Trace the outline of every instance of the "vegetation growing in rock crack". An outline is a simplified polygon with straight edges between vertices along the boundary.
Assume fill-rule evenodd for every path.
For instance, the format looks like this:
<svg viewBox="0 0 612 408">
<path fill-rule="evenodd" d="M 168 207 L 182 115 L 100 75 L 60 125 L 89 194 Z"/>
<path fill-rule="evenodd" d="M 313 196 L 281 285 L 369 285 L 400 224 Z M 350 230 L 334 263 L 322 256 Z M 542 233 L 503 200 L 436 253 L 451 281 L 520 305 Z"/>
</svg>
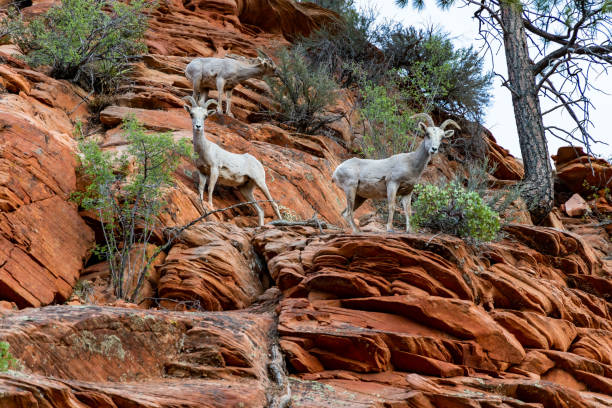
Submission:
<svg viewBox="0 0 612 408">
<path fill-rule="evenodd" d="M 8 342 L 2 341 L 0 344 L 0 372 L 5 372 L 12 368 L 16 368 L 17 364 L 17 360 L 13 357 L 9 350 L 10 346 Z"/>
<path fill-rule="evenodd" d="M 291 49 L 281 49 L 278 56 L 280 60 L 277 66 L 276 76 L 266 78 L 274 100 L 278 106 L 278 110 L 271 115 L 280 122 L 295 128 L 297 132 L 310 134 L 314 134 L 324 126 L 337 120 L 344 115 L 327 112 L 326 108 L 334 104 L 336 97 L 337 85 L 330 75 L 328 67 L 321 65 L 312 65 L 307 59 L 302 48 L 298 46 Z"/>
<path fill-rule="evenodd" d="M 85 87 L 102 92 L 109 92 L 116 88 L 120 80 L 129 72 L 131 60 L 147 50 L 144 40 L 144 34 L 147 29 L 147 10 L 153 5 L 147 0 L 136 0 L 126 3 L 116 0 L 63 0 L 60 4 L 52 6 L 44 15 L 35 17 L 26 23 L 18 10 L 12 9 L 2 24 L 15 42 L 26 54 L 25 60 L 32 66 L 50 66 L 51 76 L 62 79 L 68 79 Z"/>
<path fill-rule="evenodd" d="M 490 241 L 495 239 L 500 229 L 500 222 L 499 215 L 488 206 L 479 194 L 474 191 L 469 191 L 455 181 L 439 187 L 434 185 L 416 185 L 414 191 L 417 197 L 412 206 L 413 211 L 410 221 L 413 228 L 427 228 L 433 231 L 438 231 L 465 238 L 469 238 L 479 241 Z"/>
<path fill-rule="evenodd" d="M 81 172 L 91 181 L 85 192 L 75 194 L 76 199 L 84 209 L 96 211 L 103 226 L 105 244 L 102 249 L 109 263 L 112 284 L 116 297 L 123 299 L 133 299 L 134 294 L 127 293 L 127 280 L 136 276 L 139 283 L 148 269 L 142 267 L 149 261 L 146 249 L 157 225 L 157 217 L 165 204 L 163 197 L 167 188 L 173 184 L 173 173 L 177 167 L 181 156 L 192 156 L 191 147 L 185 139 L 175 143 L 170 133 L 156 134 L 146 134 L 144 127 L 133 118 L 127 118 L 122 125 L 129 145 L 126 153 L 115 156 L 101 149 L 95 141 L 82 141 L 79 145 L 82 156 Z"/>
</svg>

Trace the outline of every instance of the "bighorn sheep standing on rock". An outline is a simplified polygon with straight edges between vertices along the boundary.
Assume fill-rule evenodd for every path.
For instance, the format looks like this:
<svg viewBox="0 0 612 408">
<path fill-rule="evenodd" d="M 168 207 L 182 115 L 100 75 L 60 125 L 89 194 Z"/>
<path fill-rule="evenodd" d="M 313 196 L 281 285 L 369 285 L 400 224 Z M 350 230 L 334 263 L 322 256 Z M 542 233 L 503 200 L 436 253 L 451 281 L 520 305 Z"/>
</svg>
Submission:
<svg viewBox="0 0 612 408">
<path fill-rule="evenodd" d="M 218 113 L 222 113 L 222 96 L 225 88 L 226 114 L 233 117 L 231 110 L 231 99 L 233 88 L 242 82 L 250 78 L 260 77 L 274 73 L 276 69 L 274 62 L 268 57 L 264 58 L 260 57 L 252 59 L 236 56 L 232 58 L 228 57 L 222 58 L 197 58 L 191 61 L 187 66 L 185 70 L 186 77 L 192 82 L 193 90 L 193 97 L 197 102 L 203 94 L 205 100 L 207 100 L 209 90 L 216 86 L 218 92 L 217 107 Z"/>
<path fill-rule="evenodd" d="M 226 151 L 214 143 L 206 139 L 204 132 L 204 122 L 209 113 L 208 106 L 217 101 L 211 100 L 204 103 L 202 98 L 198 104 L 190 95 L 185 98 L 189 103 L 183 106 L 189 113 L 192 119 L 193 129 L 193 147 L 199 158 L 195 162 L 199 175 L 199 196 L 202 203 L 204 187 L 208 178 L 208 205 L 213 210 L 212 195 L 216 183 L 227 186 L 237 187 L 248 201 L 256 201 L 252 190 L 257 186 L 271 203 L 277 218 L 282 219 L 277 205 L 273 200 L 265 182 L 265 171 L 263 165 L 253 156 L 247 153 L 243 154 L 237 154 Z M 264 225 L 264 212 L 258 204 L 254 203 L 259 219 L 259 226 Z"/>
<path fill-rule="evenodd" d="M 341 163 L 333 173 L 332 180 L 345 191 L 347 202 L 347 208 L 341 213 L 355 232 L 360 232 L 353 220 L 353 212 L 368 199 L 388 199 L 388 215 L 387 230 L 392 231 L 392 223 L 395 206 L 396 196 L 399 196 L 406 216 L 406 231 L 410 231 L 409 219 L 411 207 L 412 190 L 426 167 L 432 155 L 437 152 L 442 138 L 453 136 L 454 130 L 443 131 L 450 124 L 460 129 L 456 122 L 449 119 L 443 122 L 440 127 L 436 127 L 431 117 L 423 112 L 412 117 L 426 120 L 427 126 L 421 120 L 419 124 L 425 132 L 424 139 L 414 152 L 397 154 L 385 159 L 377 160 L 352 158 Z"/>
</svg>

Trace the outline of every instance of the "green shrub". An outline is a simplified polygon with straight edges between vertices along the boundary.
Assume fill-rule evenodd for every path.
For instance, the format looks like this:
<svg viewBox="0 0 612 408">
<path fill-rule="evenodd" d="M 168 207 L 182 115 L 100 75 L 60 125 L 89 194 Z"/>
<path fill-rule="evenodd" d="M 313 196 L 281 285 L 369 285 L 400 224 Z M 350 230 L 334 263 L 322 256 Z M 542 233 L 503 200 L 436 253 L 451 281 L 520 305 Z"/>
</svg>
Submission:
<svg viewBox="0 0 612 408">
<path fill-rule="evenodd" d="M 402 84 L 410 95 L 412 105 L 415 110 L 428 111 L 436 108 L 449 113 L 474 120 L 478 119 L 489 102 L 492 77 L 490 73 L 483 74 L 483 63 L 474 47 L 455 49 L 447 34 L 435 28 L 417 30 L 412 27 L 405 28 L 399 25 L 394 27 L 381 27 L 377 34 L 376 40 L 388 59 L 390 68 L 397 71 L 404 79 Z"/>
<path fill-rule="evenodd" d="M 389 78 L 388 71 L 395 72 L 409 96 L 413 110 L 430 111 L 435 108 L 471 119 L 477 119 L 490 100 L 492 74 L 483 72 L 483 61 L 473 47 L 455 49 L 448 34 L 434 27 L 418 29 L 392 22 L 376 23 L 377 13 L 370 9 L 358 10 L 352 0 L 315 0 L 316 4 L 335 10 L 343 19 L 342 23 L 325 26 L 300 41 L 313 65 L 333 67 L 333 72 L 341 86 L 349 87 L 364 78 L 378 85 L 385 85 Z M 359 72 L 354 71 L 358 66 Z"/>
<path fill-rule="evenodd" d="M 36 17 L 26 24 L 19 13 L 13 9 L 8 19 L 9 31 L 13 39 L 26 54 L 26 61 L 33 66 L 50 66 L 52 77 L 67 79 L 87 87 L 106 92 L 113 88 L 130 69 L 130 61 L 137 55 L 147 51 L 143 40 L 147 25 L 147 9 L 151 4 L 144 0 L 132 0 L 129 4 L 116 0 L 62 0 L 61 4 L 54 6 L 42 16 Z"/>
<path fill-rule="evenodd" d="M 407 104 L 407 97 L 402 89 L 395 80 L 395 76 L 391 75 L 385 85 L 378 85 L 366 79 L 361 80 L 359 111 L 361 117 L 364 121 L 364 134 L 360 142 L 363 154 L 368 158 L 379 159 L 385 158 L 395 154 L 413 151 L 417 143 L 417 139 L 413 136 L 416 132 L 416 122 L 410 118 L 412 114 Z"/>
<path fill-rule="evenodd" d="M 190 144 L 183 140 L 177 144 L 170 133 L 156 134 L 147 134 L 142 126 L 134 118 L 124 120 L 123 126 L 129 146 L 125 154 L 114 156 L 102 150 L 95 141 L 82 141 L 79 146 L 82 155 L 81 162 L 81 172 L 91 181 L 85 192 L 76 194 L 75 198 L 84 209 L 96 211 L 102 224 L 106 244 L 102 249 L 109 263 L 113 288 L 116 296 L 121 299 L 134 300 L 147 268 L 134 272 L 137 265 L 147 264 L 146 245 L 150 240 L 157 224 L 157 216 L 165 204 L 163 198 L 166 188 L 172 185 L 174 180 L 172 175 L 179 163 L 181 156 L 191 156 Z M 125 283 L 126 271 L 128 276 L 137 276 L 139 284 L 133 294 L 126 293 Z M 143 250 L 139 256 L 133 257 L 133 249 L 137 246 Z"/>
<path fill-rule="evenodd" d="M 304 48 L 309 59 L 315 66 L 332 67 L 331 71 L 341 86 L 349 87 L 358 81 L 358 77 L 352 68 L 358 66 L 366 75 L 367 79 L 378 82 L 388 69 L 383 53 L 375 46 L 372 34 L 376 31 L 375 22 L 378 14 L 371 9 L 359 11 L 355 8 L 353 1 L 315 1 L 321 6 L 337 12 L 343 20 L 339 23 L 323 26 L 314 32 L 308 37 L 301 38 L 298 43 Z"/>
<path fill-rule="evenodd" d="M 425 228 L 479 241 L 490 241 L 495 239 L 500 229 L 500 222 L 499 215 L 486 205 L 482 198 L 475 191 L 468 191 L 462 186 L 453 182 L 441 187 L 430 185 L 416 185 L 414 190 L 417 197 L 412 207 L 412 215 L 410 219 L 412 228 Z"/>
<path fill-rule="evenodd" d="M 337 84 L 330 76 L 326 66 L 314 66 L 308 62 L 304 56 L 304 50 L 299 46 L 288 50 L 283 48 L 279 53 L 280 62 L 277 67 L 277 76 L 265 79 L 271 90 L 273 98 L 278 105 L 278 112 L 274 112 L 273 116 L 280 122 L 293 127 L 300 133 L 313 134 L 326 125 L 340 119 L 342 115 L 326 113 L 326 107 L 334 103 L 336 99 Z"/>
<path fill-rule="evenodd" d="M 2 341 L 0 344 L 0 372 L 5 372 L 12 368 L 16 368 L 17 361 L 11 354 L 9 350 L 10 346 L 9 343 Z"/>
<path fill-rule="evenodd" d="M 513 204 L 521 198 L 521 194 L 524 188 L 523 184 L 519 182 L 511 185 L 494 185 L 495 179 L 493 175 L 498 167 L 495 164 L 490 162 L 487 157 L 481 160 L 473 160 L 469 161 L 464 165 L 465 169 L 465 175 L 462 171 L 455 176 L 454 183 L 464 186 L 467 191 L 474 192 L 481 196 L 487 206 L 498 214 L 504 214 L 504 224 L 515 221 L 517 217 L 516 209 L 512 208 Z"/>
</svg>

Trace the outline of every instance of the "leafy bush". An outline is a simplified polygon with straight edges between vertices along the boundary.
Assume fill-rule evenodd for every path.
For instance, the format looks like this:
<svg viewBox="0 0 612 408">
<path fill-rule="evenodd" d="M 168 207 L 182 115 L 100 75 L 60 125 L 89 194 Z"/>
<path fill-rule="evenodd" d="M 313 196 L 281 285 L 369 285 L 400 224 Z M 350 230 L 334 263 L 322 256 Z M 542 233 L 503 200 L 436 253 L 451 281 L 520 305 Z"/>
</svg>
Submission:
<svg viewBox="0 0 612 408">
<path fill-rule="evenodd" d="M 5 372 L 12 368 L 16 367 L 17 361 L 11 354 L 9 350 L 10 346 L 9 343 L 2 341 L 0 344 L 0 372 Z"/>
<path fill-rule="evenodd" d="M 12 10 L 7 21 L 12 38 L 26 54 L 26 61 L 33 66 L 50 65 L 52 77 L 70 80 L 100 91 L 107 91 L 116 86 L 118 81 L 129 71 L 130 61 L 135 56 L 147 50 L 143 40 L 147 25 L 146 9 L 151 5 L 145 0 L 132 0 L 129 4 L 116 0 L 62 0 L 61 4 L 52 7 L 48 12 L 25 23 L 18 11 Z"/>
<path fill-rule="evenodd" d="M 317 30 L 308 37 L 300 39 L 299 44 L 304 48 L 309 59 L 315 66 L 321 66 L 332 67 L 332 72 L 343 87 L 350 87 L 359 79 L 352 67 L 358 66 L 365 73 L 368 80 L 378 81 L 388 69 L 383 53 L 375 47 L 372 35 L 375 30 L 375 23 L 377 15 L 372 9 L 358 12 L 352 1 L 340 1 L 318 0 L 314 3 L 337 12 L 343 20 L 336 24 L 324 26 Z"/>
<path fill-rule="evenodd" d="M 114 156 L 102 150 L 95 141 L 82 141 L 79 146 L 82 154 L 82 172 L 91 182 L 85 192 L 76 195 L 76 199 L 84 209 L 96 211 L 102 224 L 106 244 L 102 249 L 109 261 L 112 283 L 115 294 L 118 298 L 133 300 L 137 294 L 147 268 L 137 271 L 132 270 L 137 266 L 145 264 L 148 260 L 146 256 L 146 245 L 151 238 L 157 223 L 157 216 L 165 204 L 163 197 L 166 188 L 173 184 L 172 174 L 178 166 L 181 156 L 191 156 L 190 144 L 183 140 L 177 144 L 170 133 L 156 134 L 146 134 L 144 128 L 133 117 L 124 121 L 123 126 L 129 146 L 125 154 Z M 137 276 L 139 284 L 131 295 L 125 292 L 124 280 L 129 276 Z M 135 247 L 142 248 L 140 256 L 132 258 Z"/>
<path fill-rule="evenodd" d="M 314 134 L 324 126 L 339 119 L 342 115 L 326 113 L 326 107 L 336 101 L 337 84 L 330 76 L 327 67 L 310 65 L 305 58 L 303 49 L 298 46 L 290 50 L 284 49 L 279 52 L 280 61 L 277 67 L 277 76 L 272 78 L 266 78 L 274 100 L 278 103 L 278 112 L 273 113 L 276 119 L 283 123 L 293 127 L 300 133 Z"/>
<path fill-rule="evenodd" d="M 413 228 L 425 228 L 479 241 L 492 241 L 500 230 L 500 222 L 499 215 L 486 205 L 482 198 L 475 191 L 468 191 L 462 186 L 453 182 L 441 187 L 433 185 L 416 185 L 414 190 L 417 197 L 412 207 L 413 211 L 410 221 Z"/>
<path fill-rule="evenodd" d="M 437 108 L 449 113 L 474 119 L 478 118 L 489 101 L 492 77 L 491 73 L 483 73 L 483 63 L 474 47 L 455 49 L 448 34 L 436 28 L 418 29 L 391 22 L 376 24 L 377 13 L 370 9 L 357 10 L 352 0 L 316 0 L 317 4 L 330 8 L 341 15 L 343 23 L 324 27 L 300 41 L 313 64 L 334 67 L 333 72 L 342 86 L 349 87 L 362 78 L 382 86 L 389 78 L 388 71 L 394 72 L 410 95 L 410 102 L 414 110 L 427 111 Z M 354 72 L 357 66 L 361 72 Z"/>
<path fill-rule="evenodd" d="M 474 192 L 481 196 L 487 206 L 495 212 L 499 214 L 504 214 L 505 224 L 514 221 L 517 215 L 512 208 L 513 203 L 521 198 L 521 194 L 524 188 L 523 184 L 519 182 L 512 185 L 500 186 L 494 186 L 494 178 L 492 175 L 495 173 L 497 166 L 486 158 L 482 160 L 474 160 L 470 161 L 465 165 L 467 177 L 462 173 L 458 174 L 455 178 L 454 182 L 464 186 L 467 191 Z"/>
<path fill-rule="evenodd" d="M 483 74 L 483 63 L 474 47 L 455 49 L 447 34 L 435 28 L 417 30 L 412 27 L 405 28 L 397 24 L 396 26 L 382 26 L 377 33 L 376 40 L 389 62 L 389 67 L 395 70 L 404 78 L 403 85 L 410 94 L 412 104 L 415 110 L 426 111 L 437 108 L 449 113 L 475 120 L 480 117 L 489 101 L 492 77 L 491 73 Z"/>
<path fill-rule="evenodd" d="M 361 80 L 360 97 L 360 115 L 365 122 L 363 139 L 360 144 L 364 155 L 368 158 L 379 159 L 388 157 L 395 154 L 413 151 L 417 141 L 413 135 L 416 131 L 416 123 L 411 117 L 412 113 L 407 105 L 407 98 L 404 91 L 395 81 L 392 75 L 385 85 L 378 85 L 366 79 Z"/>
</svg>

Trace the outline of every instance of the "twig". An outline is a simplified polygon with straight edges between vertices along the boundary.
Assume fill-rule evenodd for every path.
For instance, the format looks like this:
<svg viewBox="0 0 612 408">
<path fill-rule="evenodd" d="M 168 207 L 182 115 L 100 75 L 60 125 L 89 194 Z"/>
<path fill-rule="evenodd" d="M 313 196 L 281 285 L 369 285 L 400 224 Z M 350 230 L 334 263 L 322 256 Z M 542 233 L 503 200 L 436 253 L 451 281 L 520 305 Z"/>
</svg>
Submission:
<svg viewBox="0 0 612 408">
<path fill-rule="evenodd" d="M 166 229 L 173 234 L 164 245 L 158 247 L 150 257 L 139 275 L 137 284 L 130 298 L 130 302 L 134 302 L 136 297 L 142 286 L 146 272 L 151 265 L 154 259 L 163 251 L 170 247 L 176 238 L 185 230 L 196 224 L 211 215 L 215 213 L 221 212 L 238 207 L 259 203 L 267 202 L 271 202 L 271 200 L 258 200 L 254 201 L 244 202 L 229 206 L 224 208 L 211 211 L 205 213 L 199 217 L 184 225 L 178 228 L 174 227 Z"/>
<path fill-rule="evenodd" d="M 317 217 L 315 213 L 311 219 L 299 221 L 275 220 L 270 222 L 269 225 L 278 226 L 307 226 L 314 227 L 319 229 L 320 233 L 323 233 L 323 229 L 335 229 L 339 230 L 341 229 L 324 221 L 320 221 Z"/>
<path fill-rule="evenodd" d="M 79 107 L 83 102 L 88 101 L 89 103 L 89 98 L 94 92 L 94 90 L 91 90 L 88 95 L 87 95 L 83 98 L 81 98 L 81 101 L 68 113 L 68 117 L 70 117 Z"/>
</svg>

